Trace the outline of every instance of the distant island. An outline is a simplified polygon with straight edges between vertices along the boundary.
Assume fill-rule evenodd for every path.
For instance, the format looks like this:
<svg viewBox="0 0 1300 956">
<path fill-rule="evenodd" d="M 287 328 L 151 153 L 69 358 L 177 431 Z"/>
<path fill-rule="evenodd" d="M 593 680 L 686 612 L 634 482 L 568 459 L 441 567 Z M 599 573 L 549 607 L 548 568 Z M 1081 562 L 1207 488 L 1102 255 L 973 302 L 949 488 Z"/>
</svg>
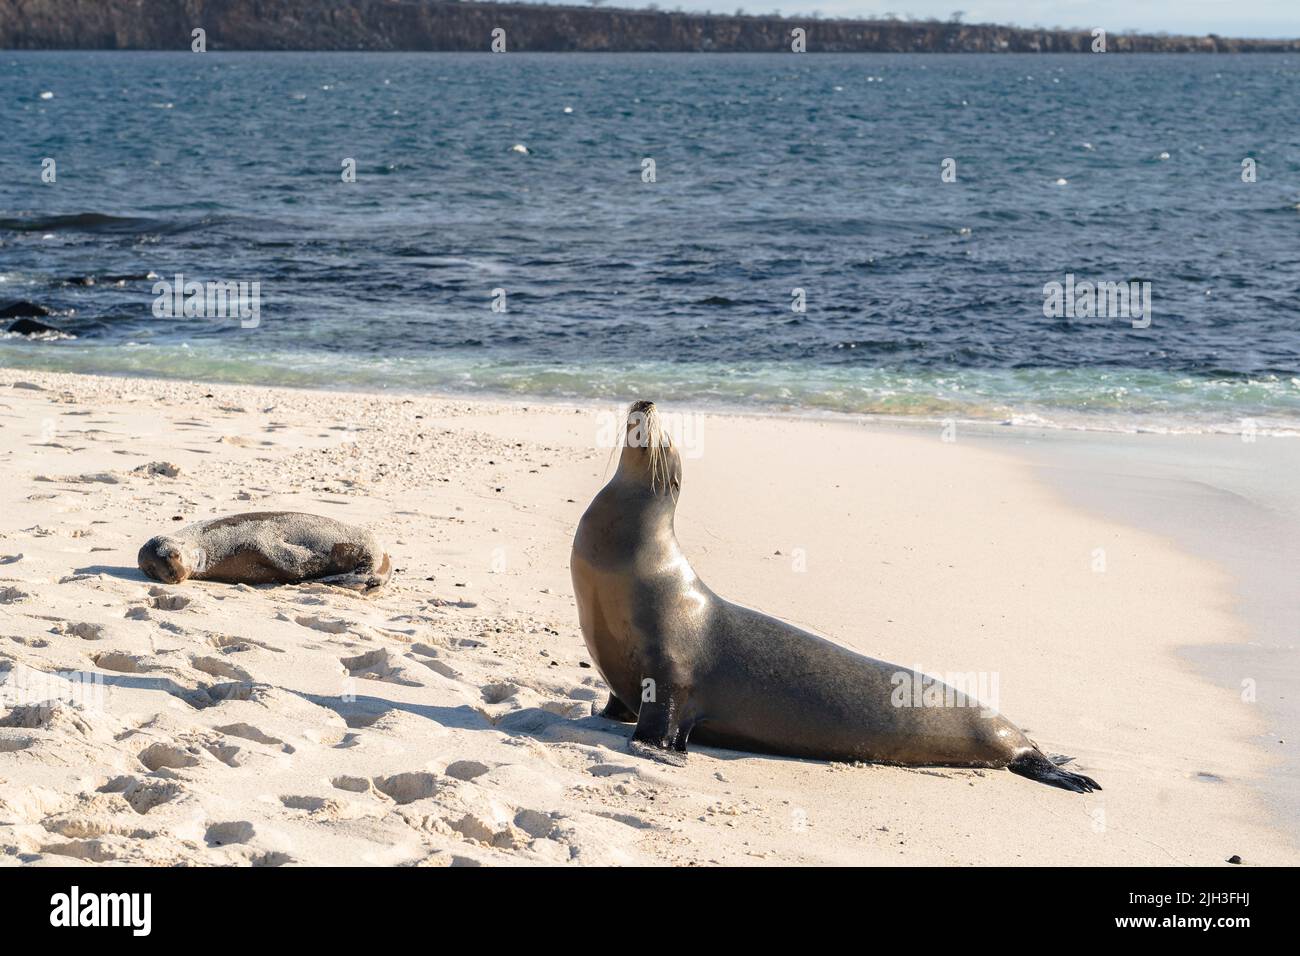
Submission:
<svg viewBox="0 0 1300 956">
<path fill-rule="evenodd" d="M 934 20 L 854 20 L 791 16 L 668 12 L 651 5 L 643 9 L 443 0 L 0 0 L 0 49 L 82 49 L 189 50 L 193 29 L 202 27 L 207 50 L 489 51 L 494 30 L 503 30 L 507 52 L 789 52 L 794 41 L 792 30 L 803 29 L 807 52 L 896 52 L 957 53 L 1092 52 L 1094 40 L 1091 30 L 1024 28 Z M 1106 52 L 1190 52 L 1227 53 L 1300 51 L 1300 41 L 1125 33 L 1107 33 Z"/>
</svg>

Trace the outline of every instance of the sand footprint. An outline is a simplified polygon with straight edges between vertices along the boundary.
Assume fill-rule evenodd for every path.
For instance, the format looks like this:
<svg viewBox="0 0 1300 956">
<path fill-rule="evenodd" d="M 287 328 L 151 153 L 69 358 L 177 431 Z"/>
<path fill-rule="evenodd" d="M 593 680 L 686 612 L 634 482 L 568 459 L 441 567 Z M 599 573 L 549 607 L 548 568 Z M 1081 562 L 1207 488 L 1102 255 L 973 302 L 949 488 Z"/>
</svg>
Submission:
<svg viewBox="0 0 1300 956">
<path fill-rule="evenodd" d="M 359 793 L 366 793 L 371 791 L 372 787 L 371 781 L 366 778 L 353 776 L 342 775 L 334 777 L 331 781 L 331 785 L 336 788 L 350 792 Z"/>
<path fill-rule="evenodd" d="M 459 680 L 463 674 L 439 658 L 439 651 L 427 645 L 418 643 L 413 645 L 411 649 L 414 661 L 428 668 L 441 676 L 454 680 Z"/>
<path fill-rule="evenodd" d="M 340 806 L 336 801 L 332 801 L 322 797 L 303 795 L 286 795 L 280 797 L 281 804 L 289 809 L 302 810 L 313 813 L 319 811 L 324 810 L 332 806 Z"/>
<path fill-rule="evenodd" d="M 376 790 L 393 800 L 400 805 L 405 805 L 421 799 L 430 798 L 436 795 L 441 788 L 435 775 L 428 772 L 406 772 L 388 776 L 375 777 L 372 782 Z"/>
<path fill-rule="evenodd" d="M 240 653 L 257 648 L 275 653 L 284 653 L 283 649 L 277 648 L 254 639 L 213 634 L 208 636 L 207 640 L 210 645 L 224 654 Z"/>
<path fill-rule="evenodd" d="M 542 711 L 568 719 L 575 720 L 591 716 L 593 712 L 592 704 L 588 702 L 569 700 L 545 701 L 541 706 Z"/>
<path fill-rule="evenodd" d="M 471 781 L 489 772 L 491 768 L 482 762 L 471 760 L 460 760 L 452 763 L 446 767 L 445 772 L 446 776 L 463 781 Z"/>
<path fill-rule="evenodd" d="M 40 848 L 40 853 L 75 858 L 86 862 L 101 863 L 112 862 L 115 858 L 111 850 L 99 840 L 90 840 L 46 845 Z"/>
<path fill-rule="evenodd" d="M 167 781 L 147 781 L 131 776 L 121 776 L 111 780 L 97 790 L 101 793 L 115 793 L 121 796 L 136 814 L 145 815 L 155 808 L 171 801 L 182 795 L 185 791 L 178 783 Z"/>
<path fill-rule="evenodd" d="M 32 480 L 36 482 L 72 484 L 92 484 L 96 483 L 113 484 L 119 484 L 119 478 L 110 472 L 98 472 L 78 475 L 53 476 L 49 475 L 36 475 Z"/>
<path fill-rule="evenodd" d="M 318 615 L 299 615 L 292 618 L 294 622 L 304 627 L 328 633 L 338 634 L 347 632 L 354 627 L 352 623 L 339 618 L 328 618 Z"/>
<path fill-rule="evenodd" d="M 104 626 L 100 624 L 87 622 L 79 622 L 75 623 L 66 621 L 55 627 L 56 632 L 90 641 L 97 641 L 104 639 Z"/>
<path fill-rule="evenodd" d="M 531 809 L 523 809 L 518 812 L 514 818 L 514 825 L 535 839 L 546 839 L 554 832 L 556 825 L 552 815 Z"/>
<path fill-rule="evenodd" d="M 202 690 L 207 695 L 211 702 L 208 706 L 214 706 L 229 701 L 247 701 L 254 700 L 266 695 L 269 685 L 248 681 L 233 681 L 215 684 L 203 685 Z"/>
<path fill-rule="evenodd" d="M 11 635 L 8 639 L 21 645 L 38 649 L 49 647 L 49 642 L 41 638 L 31 638 L 15 635 Z"/>
<path fill-rule="evenodd" d="M 107 651 L 98 654 L 92 655 L 91 660 L 99 669 L 113 671 L 121 673 L 141 673 L 151 669 L 146 656 L 133 655 L 119 651 Z"/>
<path fill-rule="evenodd" d="M 417 680 L 412 679 L 401 657 L 392 654 L 386 649 L 379 649 L 349 658 L 341 658 L 340 662 L 350 676 L 355 678 L 376 680 L 406 686 L 424 686 Z"/>
<path fill-rule="evenodd" d="M 347 727 L 351 729 L 368 729 L 393 712 L 390 708 L 378 711 L 362 712 L 340 713 Z"/>
<path fill-rule="evenodd" d="M 175 611 L 184 609 L 192 604 L 192 599 L 186 596 L 174 594 L 161 587 L 151 587 L 149 593 L 152 599 L 150 604 L 153 608 L 161 610 Z"/>
<path fill-rule="evenodd" d="M 291 754 L 295 752 L 295 748 L 278 738 L 266 734 L 257 728 L 247 723 L 236 723 L 214 728 L 218 732 L 268 746 L 279 747 L 284 753 Z"/>
<path fill-rule="evenodd" d="M 526 842 L 519 831 L 513 826 L 508 824 L 502 827 L 495 827 L 487 820 L 480 816 L 468 812 L 459 818 L 445 817 L 442 821 L 466 839 L 475 842 L 502 849 L 516 849 Z"/>
<path fill-rule="evenodd" d="M 323 820 L 339 821 L 378 816 L 374 805 L 361 805 L 332 798 L 309 795 L 285 795 L 280 797 L 280 802 L 286 809 L 303 811 L 315 818 Z"/>
<path fill-rule="evenodd" d="M 480 694 L 485 702 L 493 705 L 505 702 L 519 693 L 520 689 L 517 685 L 507 682 L 487 684 L 480 688 Z"/>
<path fill-rule="evenodd" d="M 238 767 L 244 762 L 241 756 L 243 752 L 242 748 L 232 745 L 220 743 L 211 743 L 203 745 L 205 750 L 228 767 Z"/>
<path fill-rule="evenodd" d="M 228 662 L 215 657 L 192 657 L 190 663 L 194 669 L 213 677 L 226 679 L 239 682 L 251 682 L 253 678 L 248 672 Z"/>
<path fill-rule="evenodd" d="M 149 746 L 138 755 L 140 762 L 151 772 L 157 772 L 164 769 L 181 769 L 194 767 L 199 765 L 199 759 L 195 754 L 180 746 L 158 742 Z"/>
<path fill-rule="evenodd" d="M 235 844 L 243 844 L 249 842 L 257 834 L 253 825 L 250 821 L 229 821 L 210 824 L 205 833 L 205 842 L 212 847 L 217 847 Z"/>
</svg>

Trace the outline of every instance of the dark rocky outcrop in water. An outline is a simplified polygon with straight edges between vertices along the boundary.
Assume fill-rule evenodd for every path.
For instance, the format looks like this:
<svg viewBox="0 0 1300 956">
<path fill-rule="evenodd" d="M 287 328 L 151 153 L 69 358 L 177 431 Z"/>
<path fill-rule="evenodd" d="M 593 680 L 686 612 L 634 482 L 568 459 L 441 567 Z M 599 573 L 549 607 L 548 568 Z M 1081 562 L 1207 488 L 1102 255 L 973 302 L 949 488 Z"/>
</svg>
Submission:
<svg viewBox="0 0 1300 956">
<path fill-rule="evenodd" d="M 63 330 L 36 320 L 32 316 L 46 317 L 52 314 L 50 310 L 41 305 L 24 300 L 16 302 L 0 309 L 0 319 L 16 319 L 5 328 L 4 332 L 33 336 L 43 336 L 51 333 L 62 334 Z"/>
<path fill-rule="evenodd" d="M 23 318 L 12 323 L 7 327 L 6 332 L 31 336 L 63 332 L 60 329 L 35 320 Z"/>
<path fill-rule="evenodd" d="M 6 319 L 36 316 L 43 317 L 51 314 L 50 310 L 38 304 L 23 300 L 12 303 L 0 309 L 0 319 Z"/>
<path fill-rule="evenodd" d="M 821 20 L 809 17 L 737 16 L 529 4 L 463 3 L 441 0 L 0 0 L 0 48 L 190 49 L 192 29 L 205 29 L 208 50 L 337 50 L 488 51 L 494 28 L 505 29 L 508 51 L 656 51 L 789 52 L 792 28 L 806 29 L 808 52 L 1090 52 L 1093 38 L 1088 30 L 1064 31 L 939 22 Z M 1300 41 L 1108 34 L 1107 52 L 1241 52 L 1300 51 Z"/>
</svg>

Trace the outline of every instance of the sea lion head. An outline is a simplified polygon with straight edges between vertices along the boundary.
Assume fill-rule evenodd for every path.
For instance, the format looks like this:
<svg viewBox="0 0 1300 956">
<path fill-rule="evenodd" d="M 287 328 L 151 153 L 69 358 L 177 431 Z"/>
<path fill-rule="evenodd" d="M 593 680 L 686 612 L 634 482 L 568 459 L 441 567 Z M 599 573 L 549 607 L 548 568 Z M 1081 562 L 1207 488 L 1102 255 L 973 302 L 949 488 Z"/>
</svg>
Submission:
<svg viewBox="0 0 1300 956">
<path fill-rule="evenodd" d="M 149 578 L 167 584 L 179 583 L 189 577 L 193 572 L 193 567 L 186 564 L 184 545 L 176 539 L 161 534 L 149 540 L 138 552 L 138 564 L 141 571 Z"/>
<path fill-rule="evenodd" d="M 655 404 L 649 401 L 636 401 L 629 406 L 623 446 L 618 471 L 623 480 L 644 487 L 654 496 L 669 496 L 674 502 L 680 490 L 682 471 L 680 455 L 664 427 Z"/>
</svg>

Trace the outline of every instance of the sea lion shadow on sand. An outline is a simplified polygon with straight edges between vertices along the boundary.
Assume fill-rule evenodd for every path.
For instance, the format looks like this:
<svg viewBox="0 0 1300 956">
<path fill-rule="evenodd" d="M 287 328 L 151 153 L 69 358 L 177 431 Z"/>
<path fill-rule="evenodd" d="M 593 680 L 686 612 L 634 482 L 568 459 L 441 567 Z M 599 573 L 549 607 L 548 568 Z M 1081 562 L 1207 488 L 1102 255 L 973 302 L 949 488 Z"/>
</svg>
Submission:
<svg viewBox="0 0 1300 956">
<path fill-rule="evenodd" d="M 570 564 L 581 629 L 591 657 L 612 693 L 602 717 L 636 723 L 629 747 L 635 753 L 674 763 L 684 762 L 688 738 L 715 747 L 812 759 L 904 765 L 999 768 L 1063 789 L 1082 792 L 1102 789 L 1092 778 L 1060 768 L 1066 758 L 1049 758 L 1012 722 L 974 700 L 959 706 L 904 706 L 894 694 L 897 676 L 911 670 L 869 657 L 757 611 L 728 602 L 711 591 L 695 574 L 676 540 L 673 522 L 682 476 L 681 457 L 661 425 L 654 403 L 638 402 L 631 405 L 617 471 L 584 513 L 575 535 Z M 937 680 L 941 701 L 968 698 Z"/>
<path fill-rule="evenodd" d="M 104 575 L 138 583 L 149 579 L 139 567 L 99 565 L 92 565 L 74 569 L 74 574 L 81 575 Z"/>
<path fill-rule="evenodd" d="M 371 696 L 355 696 L 345 700 L 333 695 L 320 695 L 290 690 L 303 699 L 338 714 L 353 729 L 368 727 L 390 712 L 403 712 L 427 719 L 443 727 L 467 730 L 490 730 L 493 726 L 481 711 L 467 704 L 453 706 L 415 703 Z"/>
<path fill-rule="evenodd" d="M 139 569 L 150 579 L 166 584 L 176 584 L 189 579 L 251 585 L 280 585 L 310 582 L 327 584 L 358 592 L 370 592 L 386 584 L 392 573 L 391 559 L 374 535 L 367 530 L 314 514 L 291 512 L 253 512 L 192 523 L 171 534 L 155 536 L 138 551 Z"/>
</svg>

